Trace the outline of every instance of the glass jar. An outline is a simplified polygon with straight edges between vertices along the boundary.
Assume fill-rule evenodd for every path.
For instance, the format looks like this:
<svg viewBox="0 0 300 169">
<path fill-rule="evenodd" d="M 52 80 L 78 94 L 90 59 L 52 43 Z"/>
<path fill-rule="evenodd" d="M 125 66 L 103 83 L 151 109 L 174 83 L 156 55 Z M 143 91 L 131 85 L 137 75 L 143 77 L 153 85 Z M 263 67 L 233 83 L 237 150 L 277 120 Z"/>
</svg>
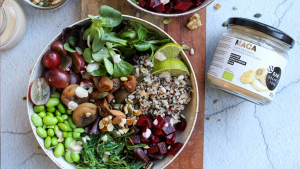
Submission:
<svg viewBox="0 0 300 169">
<path fill-rule="evenodd" d="M 292 38 L 283 32 L 277 29 L 259 22 L 243 18 L 229 18 L 227 22 L 228 27 L 227 32 L 222 35 L 218 46 L 207 73 L 206 79 L 209 85 L 260 105 L 264 105 L 270 103 L 273 99 L 275 94 L 281 77 L 288 61 L 288 52 L 293 46 L 295 42 Z"/>
<path fill-rule="evenodd" d="M 16 0 L 5 0 L 2 5 L 0 9 L 1 9 L 0 16 L 0 39 L 1 44 L 0 47 L 2 51 L 7 50 L 15 46 L 21 41 L 24 36 L 26 32 L 27 26 L 27 19 L 26 14 L 24 10 Z"/>
</svg>

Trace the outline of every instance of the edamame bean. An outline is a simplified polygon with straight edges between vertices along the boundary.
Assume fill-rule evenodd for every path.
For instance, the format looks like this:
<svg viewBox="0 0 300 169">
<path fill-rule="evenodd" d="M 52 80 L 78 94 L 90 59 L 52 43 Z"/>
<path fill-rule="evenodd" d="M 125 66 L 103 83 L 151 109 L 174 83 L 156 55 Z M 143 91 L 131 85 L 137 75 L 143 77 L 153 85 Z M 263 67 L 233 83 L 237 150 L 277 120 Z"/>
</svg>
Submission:
<svg viewBox="0 0 300 169">
<path fill-rule="evenodd" d="M 68 137 L 72 137 L 72 132 L 70 130 L 68 133 Z"/>
<path fill-rule="evenodd" d="M 55 146 L 58 144 L 58 138 L 55 136 L 51 138 L 51 143 L 54 147 Z"/>
<path fill-rule="evenodd" d="M 43 126 L 43 122 L 40 116 L 38 116 L 35 112 L 31 117 L 31 119 L 33 123 L 36 127 L 42 127 Z"/>
<path fill-rule="evenodd" d="M 67 111 L 67 114 L 72 115 L 72 112 L 69 108 Z"/>
<path fill-rule="evenodd" d="M 55 129 L 49 128 L 47 131 L 48 136 L 53 137 L 55 135 L 54 130 Z"/>
<path fill-rule="evenodd" d="M 69 163 L 73 163 L 74 162 L 72 158 L 70 153 L 69 152 L 65 152 L 65 156 L 64 154 L 65 160 Z"/>
<path fill-rule="evenodd" d="M 55 113 L 56 116 L 61 116 L 61 114 L 59 110 L 56 110 Z"/>
<path fill-rule="evenodd" d="M 76 132 L 73 132 L 72 135 L 74 139 L 80 138 L 80 133 Z"/>
<path fill-rule="evenodd" d="M 55 133 L 60 131 L 60 130 L 58 126 L 59 125 L 55 125 L 54 127 L 54 131 Z"/>
<path fill-rule="evenodd" d="M 42 128 L 45 129 L 47 128 L 47 125 L 45 124 L 43 124 Z"/>
<path fill-rule="evenodd" d="M 68 137 L 68 132 L 66 131 L 61 132 L 63 133 L 63 137 L 66 138 Z"/>
<path fill-rule="evenodd" d="M 51 112 L 47 112 L 46 115 L 47 116 L 54 117 L 54 116 Z"/>
<path fill-rule="evenodd" d="M 73 138 L 71 137 L 67 137 L 65 140 L 65 145 L 66 149 L 70 149 L 71 147 L 72 141 L 73 143 Z"/>
<path fill-rule="evenodd" d="M 53 107 L 58 105 L 60 101 L 58 98 L 50 98 L 46 104 L 44 105 L 47 107 Z"/>
<path fill-rule="evenodd" d="M 66 109 L 64 105 L 62 105 L 64 104 L 60 102 L 57 106 L 57 107 L 61 114 L 62 112 L 62 114 L 66 113 Z"/>
<path fill-rule="evenodd" d="M 51 137 L 49 135 L 47 138 L 46 136 L 45 143 L 45 148 L 49 148 L 51 145 Z"/>
<path fill-rule="evenodd" d="M 69 131 L 69 129 L 67 125 L 63 123 L 58 123 L 59 128 L 63 131 Z"/>
<path fill-rule="evenodd" d="M 68 131 L 72 131 L 72 130 L 68 122 L 69 121 L 64 121 L 63 123 L 67 125 L 68 129 Z"/>
<path fill-rule="evenodd" d="M 69 125 L 72 129 L 75 129 L 77 126 L 74 124 L 71 116 L 69 116 L 67 120 Z"/>
<path fill-rule="evenodd" d="M 52 98 L 56 98 L 60 99 L 61 95 L 58 91 L 56 91 L 51 95 L 49 96 Z"/>
<path fill-rule="evenodd" d="M 37 112 L 41 112 L 45 109 L 44 105 L 35 105 L 34 107 L 34 111 Z"/>
<path fill-rule="evenodd" d="M 39 136 L 43 138 L 46 138 L 47 137 L 47 133 L 45 129 L 41 127 L 37 127 L 36 131 Z"/>
<path fill-rule="evenodd" d="M 45 116 L 43 119 L 44 124 L 51 126 L 52 126 L 56 125 L 58 121 L 57 118 L 49 116 Z"/>
<path fill-rule="evenodd" d="M 64 120 L 67 120 L 68 116 L 68 115 L 65 114 L 61 116 Z"/>
<path fill-rule="evenodd" d="M 54 155 L 57 157 L 59 157 L 63 155 L 64 151 L 64 145 L 62 143 L 58 143 L 57 147 L 54 149 Z"/>
<path fill-rule="evenodd" d="M 82 133 L 86 132 L 85 131 L 85 129 L 81 128 L 77 128 L 72 130 L 75 132 Z"/>
<path fill-rule="evenodd" d="M 51 112 L 51 113 L 55 112 L 56 108 L 54 107 L 48 107 L 46 108 L 47 112 Z"/>
<path fill-rule="evenodd" d="M 41 118 L 43 118 L 47 115 L 46 114 L 45 112 L 41 112 L 37 115 Z"/>
<path fill-rule="evenodd" d="M 57 118 L 58 122 L 62 123 L 64 120 L 62 117 L 58 116 L 55 117 Z"/>
<path fill-rule="evenodd" d="M 77 153 L 72 153 L 71 155 L 72 159 L 74 162 L 78 162 L 80 159 L 80 155 Z"/>
</svg>

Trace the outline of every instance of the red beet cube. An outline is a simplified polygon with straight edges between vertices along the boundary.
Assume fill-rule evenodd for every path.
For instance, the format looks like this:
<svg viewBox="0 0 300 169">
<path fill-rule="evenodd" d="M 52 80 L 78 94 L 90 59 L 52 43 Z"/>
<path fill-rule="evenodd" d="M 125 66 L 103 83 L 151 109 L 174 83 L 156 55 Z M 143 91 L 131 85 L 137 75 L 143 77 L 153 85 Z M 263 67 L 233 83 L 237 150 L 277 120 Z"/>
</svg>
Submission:
<svg viewBox="0 0 300 169">
<path fill-rule="evenodd" d="M 151 146 L 148 150 L 147 148 L 147 154 L 150 154 L 158 152 L 158 146 L 157 145 L 152 147 Z"/>
<path fill-rule="evenodd" d="M 157 136 L 162 135 L 163 135 L 163 131 L 158 129 L 154 129 L 156 130 L 153 130 L 153 134 Z"/>
<path fill-rule="evenodd" d="M 177 5 L 176 4 L 175 2 L 170 2 L 166 4 L 165 7 L 165 11 L 163 12 L 170 14 L 168 13 L 172 13 L 176 10 L 173 8 Z"/>
<path fill-rule="evenodd" d="M 176 4 L 180 3 L 181 2 L 185 2 L 192 3 L 191 0 L 175 0 Z"/>
<path fill-rule="evenodd" d="M 132 155 L 137 158 L 137 159 L 146 163 L 148 163 L 150 161 L 146 153 L 140 148 L 137 148 L 132 151 Z"/>
<path fill-rule="evenodd" d="M 154 143 L 159 143 L 160 141 L 160 140 L 159 136 L 153 135 L 151 135 L 150 138 L 151 142 Z"/>
<path fill-rule="evenodd" d="M 176 139 L 176 133 L 175 133 L 168 135 L 166 138 L 166 143 L 171 145 L 174 144 L 174 143 Z"/>
<path fill-rule="evenodd" d="M 159 0 L 150 0 L 150 2 L 149 3 L 152 8 L 154 8 L 162 4 L 164 4 Z"/>
<path fill-rule="evenodd" d="M 192 0 L 192 1 L 195 6 L 199 6 L 203 4 L 205 0 Z"/>
<path fill-rule="evenodd" d="M 157 129 L 162 129 L 164 126 L 166 122 L 165 122 L 164 118 L 163 118 L 160 116 L 158 116 L 153 122 L 153 127 Z"/>
<path fill-rule="evenodd" d="M 158 144 L 154 143 L 150 143 L 149 146 L 150 147 L 156 146 Z"/>
<path fill-rule="evenodd" d="M 139 0 L 139 3 L 141 7 L 144 7 L 147 2 L 144 0 Z"/>
<path fill-rule="evenodd" d="M 138 122 L 137 120 L 137 125 L 140 126 L 145 126 L 145 125 L 148 120 L 147 119 L 147 115 L 141 115 L 139 118 Z"/>
<path fill-rule="evenodd" d="M 160 160 L 164 157 L 164 154 L 152 153 L 154 154 L 148 154 L 149 159 L 153 161 Z"/>
<path fill-rule="evenodd" d="M 174 143 L 171 147 L 170 152 L 170 154 L 174 156 L 175 155 L 176 155 L 178 151 L 182 148 L 183 144 L 179 142 Z"/>
<path fill-rule="evenodd" d="M 164 135 L 167 136 L 177 131 L 175 130 L 174 126 L 170 125 L 167 127 L 163 127 L 162 132 L 163 130 Z"/>
<path fill-rule="evenodd" d="M 180 120 L 180 122 L 176 124 L 176 129 L 182 131 L 184 131 L 186 127 L 187 123 L 185 119 L 181 117 Z"/>
<path fill-rule="evenodd" d="M 134 145 L 139 144 L 141 143 L 140 136 L 138 135 L 130 135 L 130 137 L 129 135 L 130 139 L 128 139 L 128 144 L 131 145 L 136 144 Z"/>
<path fill-rule="evenodd" d="M 143 144 L 149 145 L 151 143 L 150 139 L 146 139 L 145 141 L 141 141 L 142 145 Z"/>
<path fill-rule="evenodd" d="M 176 10 L 181 11 L 179 12 L 184 12 L 188 10 L 193 4 L 194 3 L 185 2 L 181 2 L 177 4 L 174 8 Z"/>
<path fill-rule="evenodd" d="M 155 7 L 155 11 L 158 13 L 165 11 L 165 7 L 164 7 L 163 3 L 159 5 L 160 6 Z"/>
<path fill-rule="evenodd" d="M 161 142 L 157 144 L 158 148 L 158 153 L 161 154 L 166 154 L 168 151 L 166 145 L 166 143 L 165 142 Z"/>
<path fill-rule="evenodd" d="M 150 137 L 152 134 L 151 130 L 147 127 L 143 127 L 141 131 L 142 132 L 140 136 L 141 140 L 141 141 L 145 141 L 150 138 Z"/>
<path fill-rule="evenodd" d="M 132 130 L 136 131 L 132 134 L 135 135 L 139 132 L 140 128 L 139 126 L 135 125 L 131 127 L 130 130 L 130 131 Z"/>
</svg>

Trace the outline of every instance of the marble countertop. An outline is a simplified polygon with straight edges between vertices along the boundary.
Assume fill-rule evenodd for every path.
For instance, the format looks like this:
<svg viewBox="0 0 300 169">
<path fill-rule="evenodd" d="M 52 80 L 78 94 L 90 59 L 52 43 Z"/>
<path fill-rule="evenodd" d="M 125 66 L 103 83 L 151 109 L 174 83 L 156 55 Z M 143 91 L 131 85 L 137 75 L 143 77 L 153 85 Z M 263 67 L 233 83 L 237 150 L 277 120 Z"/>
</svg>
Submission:
<svg viewBox="0 0 300 169">
<path fill-rule="evenodd" d="M 269 106 L 258 106 L 226 93 L 206 86 L 205 104 L 204 165 L 204 169 L 224 169 L 249 168 L 280 169 L 284 168 L 291 169 L 300 169 L 300 147 L 299 143 L 300 137 L 300 89 L 300 69 L 298 65 L 300 61 L 299 55 L 300 51 L 299 12 L 300 0 L 257 0 L 249 1 L 231 0 L 227 1 L 215 0 L 207 9 L 207 26 L 206 63 L 206 71 L 212 59 L 220 37 L 226 30 L 221 24 L 230 17 L 244 17 L 262 22 L 275 27 L 285 32 L 295 39 L 295 46 L 289 53 L 289 62 L 281 81 L 275 99 Z M 1 168 L 9 169 L 22 168 L 58 168 L 45 154 L 38 146 L 39 146 L 31 130 L 26 110 L 26 102 L 22 99 L 26 92 L 30 71 L 37 57 L 47 43 L 64 28 L 80 19 L 80 0 L 70 0 L 61 8 L 50 11 L 42 11 L 31 8 L 19 0 L 20 4 L 24 7 L 28 18 L 28 25 L 25 37 L 17 46 L 10 50 L 1 52 Z M 219 10 L 215 10 L 213 6 L 219 2 L 222 6 Z M 263 16 L 257 19 L 252 16 L 260 12 Z M 233 6 L 237 6 L 238 10 L 233 10 Z M 220 101 L 214 105 L 215 99 Z"/>
</svg>

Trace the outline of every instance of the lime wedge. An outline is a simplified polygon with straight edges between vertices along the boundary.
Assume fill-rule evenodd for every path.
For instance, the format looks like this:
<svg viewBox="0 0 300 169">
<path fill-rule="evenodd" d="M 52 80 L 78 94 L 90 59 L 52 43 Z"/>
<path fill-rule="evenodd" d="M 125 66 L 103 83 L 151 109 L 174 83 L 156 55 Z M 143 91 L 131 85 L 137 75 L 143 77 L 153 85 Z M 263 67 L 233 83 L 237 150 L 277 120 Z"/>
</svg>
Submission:
<svg viewBox="0 0 300 169">
<path fill-rule="evenodd" d="M 174 43 L 168 43 L 164 45 L 159 48 L 154 55 L 152 62 L 155 64 L 161 60 L 165 57 L 166 58 L 175 58 L 183 48 L 178 44 Z"/>
<path fill-rule="evenodd" d="M 168 72 L 172 75 L 170 76 L 188 75 L 190 74 L 188 69 L 187 67 L 181 60 L 173 58 L 169 58 L 162 61 L 158 62 L 154 65 L 153 71 L 152 69 L 152 74 L 157 75 L 159 75 L 163 72 Z"/>
</svg>

